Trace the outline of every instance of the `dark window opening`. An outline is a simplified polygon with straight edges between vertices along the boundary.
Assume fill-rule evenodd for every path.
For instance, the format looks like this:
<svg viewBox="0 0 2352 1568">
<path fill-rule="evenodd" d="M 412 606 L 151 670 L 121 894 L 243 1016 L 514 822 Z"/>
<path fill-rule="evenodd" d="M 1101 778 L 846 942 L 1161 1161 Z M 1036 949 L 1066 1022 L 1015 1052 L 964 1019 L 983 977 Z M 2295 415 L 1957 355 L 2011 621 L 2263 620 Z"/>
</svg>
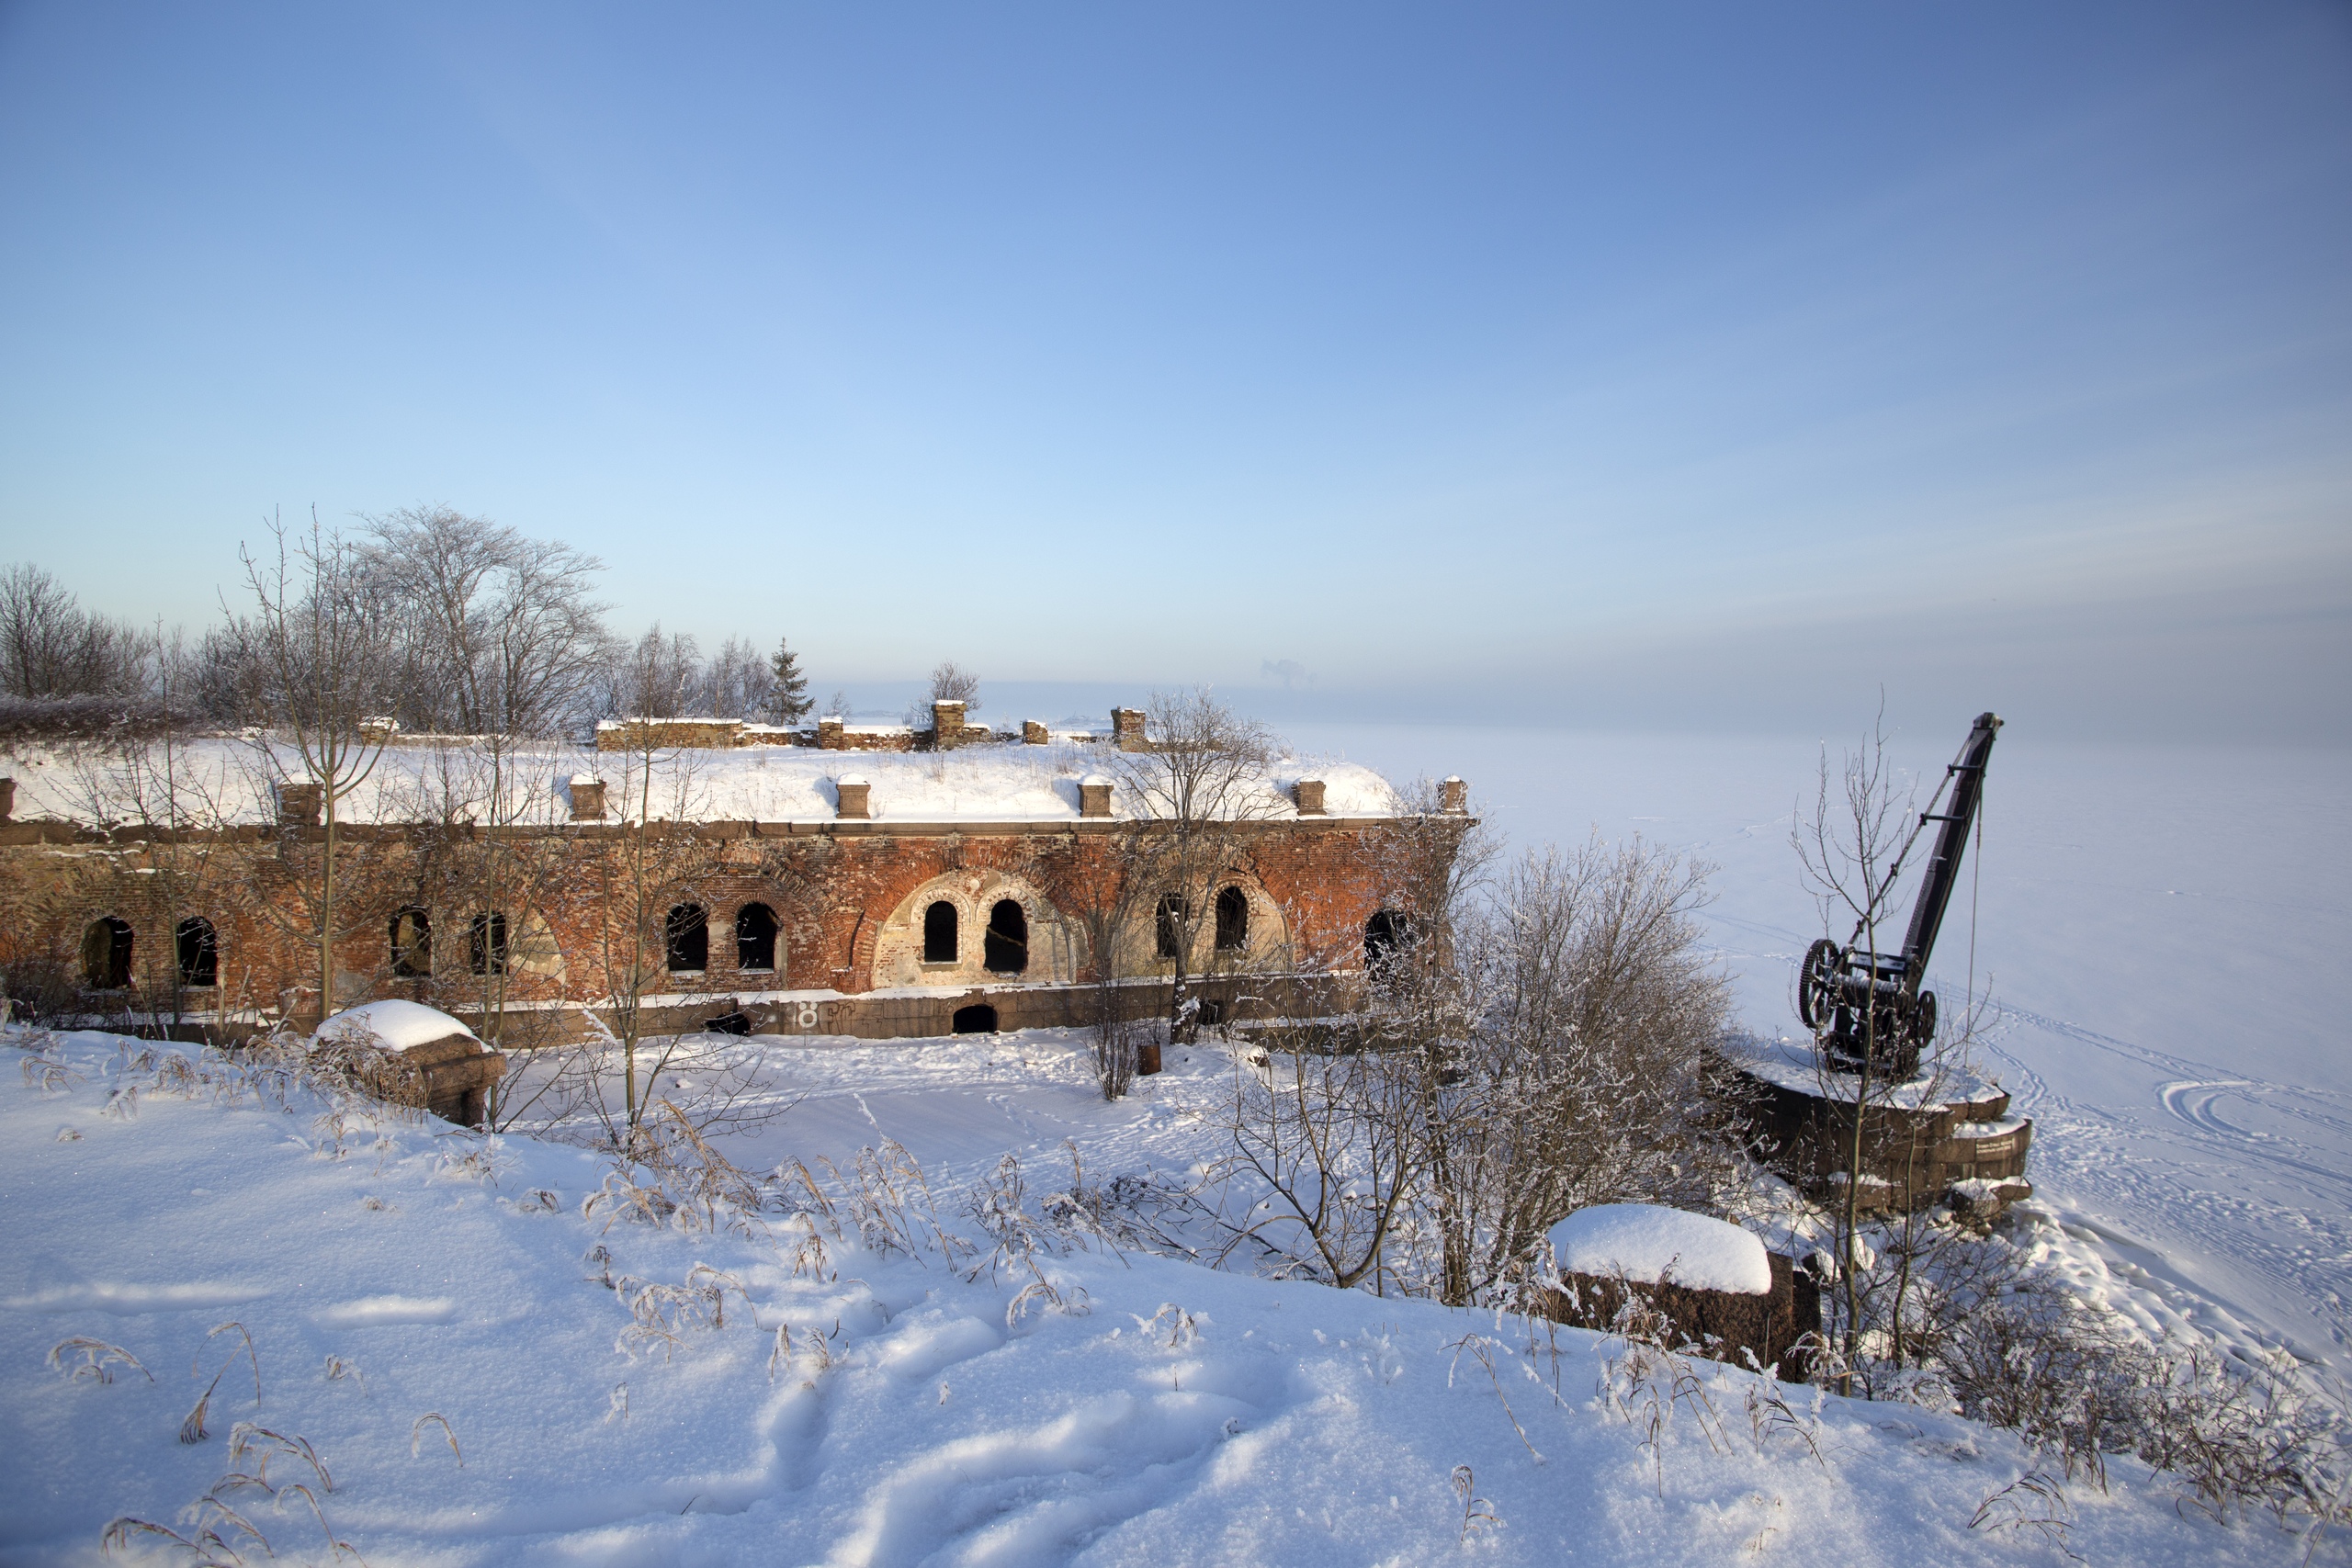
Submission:
<svg viewBox="0 0 2352 1568">
<path fill-rule="evenodd" d="M 1414 936 L 1410 918 L 1403 912 L 1384 909 L 1372 916 L 1365 928 L 1364 953 L 1366 970 L 1375 981 L 1385 980 L 1393 976 Z"/>
<path fill-rule="evenodd" d="M 470 972 L 476 976 L 504 975 L 508 968 L 508 921 L 503 913 L 478 913 L 471 918 L 469 932 L 469 962 Z"/>
<path fill-rule="evenodd" d="M 698 904 L 685 903 L 671 908 L 665 919 L 665 953 L 667 968 L 673 973 L 700 973 L 707 968 L 708 942 L 707 922 L 705 910 Z"/>
<path fill-rule="evenodd" d="M 429 977 L 431 971 L 431 932 L 429 913 L 422 907 L 406 907 L 394 913 L 390 926 L 391 973 L 397 977 L 408 978 Z"/>
<path fill-rule="evenodd" d="M 743 906 L 736 919 L 737 966 L 740 971 L 772 972 L 776 969 L 777 917 L 768 906 L 756 902 Z"/>
<path fill-rule="evenodd" d="M 211 922 L 201 917 L 192 917 L 180 921 L 175 931 L 176 960 L 181 985 L 192 987 L 212 987 L 218 984 L 217 934 Z"/>
<path fill-rule="evenodd" d="M 83 963 L 86 985 L 93 989 L 122 989 L 130 986 L 133 934 L 129 923 L 110 915 L 93 922 L 86 930 L 83 944 Z"/>
<path fill-rule="evenodd" d="M 953 1014 L 952 1030 L 956 1034 L 991 1033 L 999 1031 L 999 1016 L 996 1008 L 989 1005 L 972 1005 L 958 1010 Z"/>
<path fill-rule="evenodd" d="M 984 940 L 984 964 L 990 972 L 1001 974 L 1019 974 L 1025 971 L 1028 960 L 1025 911 L 1017 900 L 1002 899 L 993 907 Z"/>
<path fill-rule="evenodd" d="M 1246 893 L 1239 886 L 1227 886 L 1219 893 L 1215 907 L 1215 948 L 1222 953 L 1245 949 L 1248 942 L 1249 916 L 1249 901 Z"/>
<path fill-rule="evenodd" d="M 923 963 L 953 963 L 956 961 L 958 942 L 957 910 L 952 903 L 943 900 L 931 904 L 925 913 Z"/>
<path fill-rule="evenodd" d="M 1186 902 L 1180 895 L 1164 895 L 1159 902 L 1156 918 L 1157 956 L 1162 959 L 1176 959 L 1182 951 L 1183 926 L 1187 913 Z"/>
</svg>

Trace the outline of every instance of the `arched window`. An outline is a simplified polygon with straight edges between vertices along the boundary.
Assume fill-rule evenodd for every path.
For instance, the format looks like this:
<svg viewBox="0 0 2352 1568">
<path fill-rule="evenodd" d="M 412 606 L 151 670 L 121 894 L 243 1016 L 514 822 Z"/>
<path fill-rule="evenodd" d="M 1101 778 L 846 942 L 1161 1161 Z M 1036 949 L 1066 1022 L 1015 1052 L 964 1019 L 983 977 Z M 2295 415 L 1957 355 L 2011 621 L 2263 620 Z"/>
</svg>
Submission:
<svg viewBox="0 0 2352 1568">
<path fill-rule="evenodd" d="M 1159 898 L 1156 915 L 1157 956 L 1162 959 L 1176 959 L 1182 951 L 1183 929 L 1188 911 L 1186 902 L 1180 895 L 1169 894 Z"/>
<path fill-rule="evenodd" d="M 925 911 L 923 962 L 930 964 L 955 963 L 958 958 L 957 908 L 949 901 L 941 900 L 931 904 Z"/>
<path fill-rule="evenodd" d="M 485 912 L 472 916 L 469 932 L 469 961 L 471 973 L 478 976 L 504 975 L 508 966 L 508 922 L 503 913 Z"/>
<path fill-rule="evenodd" d="M 430 916 L 423 907 L 410 906 L 399 909 L 391 919 L 390 938 L 391 970 L 394 976 L 407 978 L 429 977 L 432 972 Z"/>
<path fill-rule="evenodd" d="M 1410 917 L 1401 912 L 1384 909 L 1372 916 L 1365 928 L 1364 953 L 1366 971 L 1376 983 L 1392 976 L 1414 936 Z"/>
<path fill-rule="evenodd" d="M 666 967 L 673 973 L 701 973 L 707 968 L 708 942 L 707 923 L 705 910 L 699 904 L 684 903 L 671 908 L 665 919 Z"/>
<path fill-rule="evenodd" d="M 218 984 L 217 934 L 211 921 L 201 917 L 191 917 L 179 922 L 175 931 L 176 961 L 181 986 L 193 987 L 212 987 Z"/>
<path fill-rule="evenodd" d="M 1228 886 L 1218 894 L 1215 908 L 1215 949 L 1220 952 L 1234 952 L 1245 949 L 1248 943 L 1250 907 L 1247 894 L 1238 886 Z"/>
<path fill-rule="evenodd" d="M 1028 959 L 1027 930 L 1024 909 L 1017 900 L 1008 898 L 998 901 L 992 908 L 984 941 L 984 966 L 992 973 L 1019 975 L 1026 969 Z"/>
<path fill-rule="evenodd" d="M 774 911 L 763 903 L 753 902 L 741 907 L 736 918 L 737 968 L 746 972 L 774 972 L 777 967 L 776 955 L 777 919 Z"/>
<path fill-rule="evenodd" d="M 119 989 L 130 987 L 133 938 L 130 927 L 119 918 L 109 915 L 93 922 L 86 930 L 81 948 L 85 985 L 91 989 Z"/>
</svg>

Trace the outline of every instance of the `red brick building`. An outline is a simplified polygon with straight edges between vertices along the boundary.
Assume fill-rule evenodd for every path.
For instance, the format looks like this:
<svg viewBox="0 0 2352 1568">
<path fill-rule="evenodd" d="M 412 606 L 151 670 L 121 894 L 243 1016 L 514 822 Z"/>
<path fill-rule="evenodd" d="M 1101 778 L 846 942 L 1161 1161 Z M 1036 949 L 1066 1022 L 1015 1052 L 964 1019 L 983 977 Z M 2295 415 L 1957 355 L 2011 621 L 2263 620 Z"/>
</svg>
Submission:
<svg viewBox="0 0 2352 1568">
<path fill-rule="evenodd" d="M 468 738 L 426 738 L 387 747 L 366 779 L 335 802 L 334 1005 L 405 996 L 477 1021 L 495 1012 L 507 1036 L 574 1034 L 620 997 L 638 998 L 666 1029 L 741 1010 L 763 1032 L 901 1036 L 1077 1021 L 1093 983 L 1114 977 L 1136 1015 L 1162 1010 L 1180 965 L 1214 999 L 1237 1000 L 1267 976 L 1307 974 L 1327 988 L 1362 972 L 1366 937 L 1395 930 L 1409 895 L 1390 874 L 1385 838 L 1410 818 L 1386 783 L 1362 767 L 1286 761 L 1258 772 L 1214 830 L 1216 858 L 1198 887 L 1139 889 L 1109 954 L 1096 952 L 1103 908 L 1163 823 L 1146 819 L 1099 769 L 1110 746 L 1136 747 L 1115 724 L 1098 739 L 1027 725 L 1027 739 L 913 748 L 734 732 L 605 738 L 603 749 L 502 750 Z M 319 1015 L 318 922 L 327 852 L 324 810 L 284 750 L 250 739 L 211 738 L 135 747 L 22 747 L 0 764 L 0 964 L 21 1004 L 164 1026 L 239 1029 Z M 1194 899 L 1189 942 L 1173 935 L 1154 897 Z M 1460 783 L 1449 780 L 1440 814 L 1463 811 Z"/>
</svg>

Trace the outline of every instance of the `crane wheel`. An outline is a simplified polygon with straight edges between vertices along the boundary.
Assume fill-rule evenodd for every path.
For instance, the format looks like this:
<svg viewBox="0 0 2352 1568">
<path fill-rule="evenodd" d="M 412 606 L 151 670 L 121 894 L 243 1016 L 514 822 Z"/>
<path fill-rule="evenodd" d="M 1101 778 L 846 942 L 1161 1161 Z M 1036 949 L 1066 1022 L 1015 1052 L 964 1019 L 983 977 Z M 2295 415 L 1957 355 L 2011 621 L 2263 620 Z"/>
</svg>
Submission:
<svg viewBox="0 0 2352 1568">
<path fill-rule="evenodd" d="M 1839 966 L 1840 950 L 1835 942 L 1826 938 L 1814 942 L 1800 966 L 1797 1003 L 1800 1018 L 1807 1029 L 1817 1032 L 1829 1018 L 1836 1000 L 1832 984 Z"/>
</svg>

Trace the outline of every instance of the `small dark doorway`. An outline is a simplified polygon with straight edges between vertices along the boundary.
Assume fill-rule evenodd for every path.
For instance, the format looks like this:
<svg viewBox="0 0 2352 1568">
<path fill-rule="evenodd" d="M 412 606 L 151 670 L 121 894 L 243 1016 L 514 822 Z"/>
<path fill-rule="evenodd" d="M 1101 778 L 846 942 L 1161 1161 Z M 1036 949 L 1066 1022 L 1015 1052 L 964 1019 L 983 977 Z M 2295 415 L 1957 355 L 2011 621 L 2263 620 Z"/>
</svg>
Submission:
<svg viewBox="0 0 2352 1568">
<path fill-rule="evenodd" d="M 490 912 L 473 915 L 469 928 L 469 960 L 470 972 L 478 976 L 503 975 L 508 971 L 508 931 L 506 917 L 503 913 Z"/>
<path fill-rule="evenodd" d="M 192 987 L 212 987 L 218 984 L 217 934 L 211 922 L 201 917 L 192 917 L 180 921 L 175 931 L 176 960 L 181 986 Z"/>
<path fill-rule="evenodd" d="M 1413 937 L 1410 918 L 1403 912 L 1383 909 L 1372 916 L 1365 928 L 1364 951 L 1366 971 L 1375 982 L 1390 978 Z"/>
<path fill-rule="evenodd" d="M 1169 894 L 1162 897 L 1159 902 L 1156 918 L 1157 955 L 1162 959 L 1174 959 L 1180 956 L 1182 946 L 1182 930 L 1187 912 L 1186 901 L 1179 895 Z"/>
<path fill-rule="evenodd" d="M 410 978 L 429 977 L 431 971 L 431 932 L 429 913 L 422 907 L 406 907 L 394 913 L 390 927 L 391 973 L 397 977 Z"/>
<path fill-rule="evenodd" d="M 130 986 L 133 937 L 130 926 L 120 919 L 110 915 L 93 922 L 85 931 L 82 953 L 85 983 L 92 989 L 122 989 Z"/>
<path fill-rule="evenodd" d="M 1246 894 L 1238 886 L 1228 886 L 1218 894 L 1215 908 L 1215 949 L 1220 952 L 1234 952 L 1245 949 L 1248 943 L 1249 901 Z"/>
<path fill-rule="evenodd" d="M 708 942 L 707 921 L 705 910 L 697 904 L 688 903 L 672 907 L 665 919 L 666 967 L 673 973 L 701 973 L 707 968 Z"/>
<path fill-rule="evenodd" d="M 953 1016 L 952 1032 L 957 1034 L 982 1033 L 995 1033 L 999 1027 L 998 1010 L 993 1006 L 982 1004 L 965 1007 L 956 1010 Z"/>
<path fill-rule="evenodd" d="M 984 941 L 984 965 L 991 972 L 1001 974 L 1020 974 L 1026 970 L 1027 959 L 1027 935 L 1025 913 L 1019 901 L 1005 898 L 994 904 Z"/>
<path fill-rule="evenodd" d="M 755 902 L 743 906 L 736 919 L 737 968 L 748 972 L 773 972 L 776 967 L 777 917 L 768 906 Z"/>
<path fill-rule="evenodd" d="M 952 964 L 957 960 L 958 935 L 956 908 L 951 902 L 942 900 L 931 904 L 925 911 L 923 963 Z"/>
</svg>

